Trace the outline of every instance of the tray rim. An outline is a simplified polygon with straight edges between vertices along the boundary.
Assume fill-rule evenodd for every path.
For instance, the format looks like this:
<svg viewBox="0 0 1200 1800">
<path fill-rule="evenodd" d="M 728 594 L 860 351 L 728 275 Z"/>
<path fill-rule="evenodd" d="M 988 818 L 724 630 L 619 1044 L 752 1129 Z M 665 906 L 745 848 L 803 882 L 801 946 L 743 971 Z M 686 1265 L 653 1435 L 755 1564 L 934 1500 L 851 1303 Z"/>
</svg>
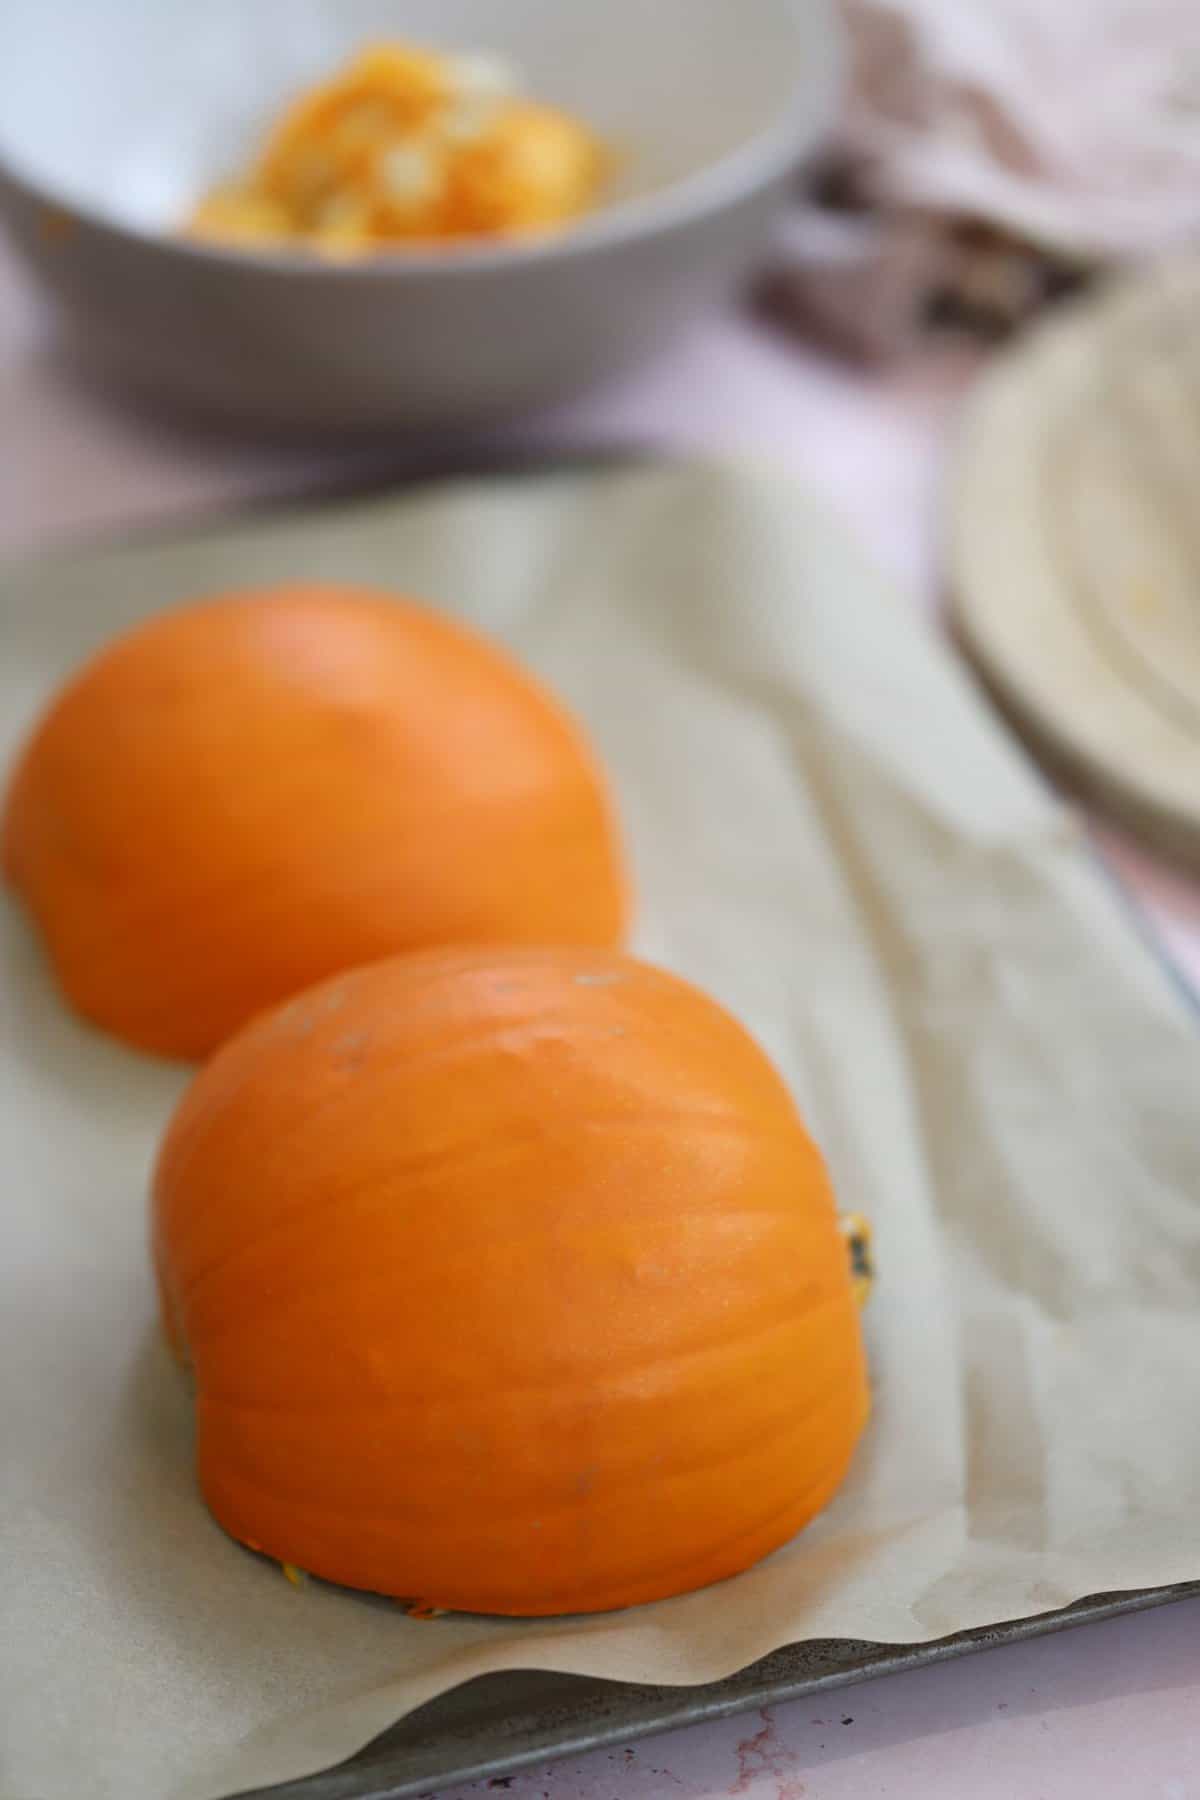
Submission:
<svg viewBox="0 0 1200 1800">
<path fill-rule="evenodd" d="M 1161 1587 L 1092 1595 L 1050 1612 L 978 1626 L 918 1645 L 828 1641 L 814 1659 L 815 1644 L 796 1643 L 774 1652 L 730 1676 L 711 1683 L 665 1687 L 532 1670 L 477 1676 L 418 1708 L 346 1760 L 303 1778 L 228 1793 L 226 1800 L 432 1800 L 439 1788 L 492 1778 L 505 1779 L 533 1767 L 822 1693 L 1132 1614 L 1200 1598 L 1200 1580 Z M 410 1743 L 386 1744 L 391 1737 L 419 1735 L 423 1719 L 439 1711 L 453 1715 L 490 1688 L 537 1675 L 571 1690 L 574 1704 L 535 1713 L 517 1748 L 502 1731 L 483 1732 L 460 1761 L 437 1759 L 438 1739 L 428 1760 L 414 1762 Z M 446 1724 L 442 1742 L 453 1745 L 453 1730 Z"/>
</svg>

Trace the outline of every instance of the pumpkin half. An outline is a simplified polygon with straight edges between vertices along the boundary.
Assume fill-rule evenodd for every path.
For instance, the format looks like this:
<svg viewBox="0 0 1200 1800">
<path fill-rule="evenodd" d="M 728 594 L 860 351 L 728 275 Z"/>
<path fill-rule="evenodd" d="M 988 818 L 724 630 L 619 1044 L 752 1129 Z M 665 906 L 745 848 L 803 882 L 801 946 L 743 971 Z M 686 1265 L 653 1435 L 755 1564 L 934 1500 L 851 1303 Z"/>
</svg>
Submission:
<svg viewBox="0 0 1200 1800">
<path fill-rule="evenodd" d="M 683 981 L 614 952 L 495 948 L 447 950 L 393 959 L 322 984 L 237 1035 L 193 1081 L 164 1139 L 153 1190 L 153 1238 L 166 1330 L 195 1373 L 199 1482 L 214 1516 L 234 1537 L 290 1566 L 430 1607 L 522 1615 L 604 1610 L 672 1595 L 739 1572 L 798 1532 L 836 1491 L 868 1411 L 866 1368 L 848 1254 L 821 1159 L 770 1061 L 728 1013 Z"/>
<path fill-rule="evenodd" d="M 336 970 L 410 948 L 452 941 L 617 943 L 626 899 L 610 810 L 596 763 L 579 730 L 548 693 L 504 653 L 448 618 L 394 596 L 311 585 L 231 595 L 155 616 L 105 649 L 60 693 L 33 734 L 10 788 L 4 824 L 4 866 L 38 922 L 64 992 L 79 1012 L 133 1045 L 172 1056 L 201 1056 L 257 1012 Z"/>
</svg>

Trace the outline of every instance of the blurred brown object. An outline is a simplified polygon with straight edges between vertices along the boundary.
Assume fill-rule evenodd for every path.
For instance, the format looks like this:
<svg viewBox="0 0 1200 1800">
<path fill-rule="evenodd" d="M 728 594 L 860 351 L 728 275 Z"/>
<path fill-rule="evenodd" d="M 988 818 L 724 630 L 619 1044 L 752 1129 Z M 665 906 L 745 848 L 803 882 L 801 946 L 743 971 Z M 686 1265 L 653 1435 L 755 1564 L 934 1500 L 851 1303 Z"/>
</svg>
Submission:
<svg viewBox="0 0 1200 1800">
<path fill-rule="evenodd" d="M 1093 266 L 1053 255 L 977 219 L 945 217 L 915 209 L 848 209 L 806 189 L 801 205 L 782 227 L 779 256 L 760 286 L 759 299 L 768 317 L 817 335 L 843 354 L 879 362 L 904 353 L 915 341 L 937 333 L 952 333 L 986 341 L 1000 340 L 1050 302 L 1081 288 Z"/>
</svg>

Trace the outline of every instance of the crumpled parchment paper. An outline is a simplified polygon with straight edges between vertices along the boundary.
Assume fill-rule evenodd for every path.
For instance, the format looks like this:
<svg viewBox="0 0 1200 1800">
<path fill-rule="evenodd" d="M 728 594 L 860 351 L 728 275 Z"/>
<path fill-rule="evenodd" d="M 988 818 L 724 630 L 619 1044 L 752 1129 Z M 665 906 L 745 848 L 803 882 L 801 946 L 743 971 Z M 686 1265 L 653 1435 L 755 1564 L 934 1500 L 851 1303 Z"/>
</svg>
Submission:
<svg viewBox="0 0 1200 1800">
<path fill-rule="evenodd" d="M 300 1589 L 225 1538 L 204 1512 L 190 1470 L 189 1396 L 159 1344 L 145 1247 L 144 1185 L 155 1141 L 186 1072 L 124 1052 L 67 1015 L 17 907 L 3 907 L 0 1111 L 5 1190 L 0 1265 L 0 1791 L 12 1800 L 194 1800 L 327 1767 L 425 1698 L 489 1668 L 540 1667 L 670 1683 L 714 1679 L 791 1640 L 836 1636 L 909 1642 L 1057 1606 L 1092 1592 L 1173 1583 L 1200 1575 L 1200 1134 L 1200 1035 L 1188 1006 L 1132 927 L 1069 818 L 1051 801 L 951 661 L 861 560 L 849 536 L 782 479 L 715 468 L 649 466 L 468 483 L 161 542 L 59 554 L 2 574 L 0 720 L 13 743 L 52 684 L 90 648 L 145 612 L 220 585 L 303 577 L 370 581 L 426 594 L 511 643 L 567 695 L 593 728 L 619 791 L 641 891 L 640 948 L 708 985 L 755 1029 L 785 1070 L 830 1160 L 842 1203 L 875 1219 L 881 1279 L 868 1316 L 875 1414 L 845 1490 L 816 1526 L 756 1570 L 708 1591 L 626 1614 L 527 1624 L 452 1618 L 421 1624 L 385 1602 L 310 1582 Z"/>
</svg>

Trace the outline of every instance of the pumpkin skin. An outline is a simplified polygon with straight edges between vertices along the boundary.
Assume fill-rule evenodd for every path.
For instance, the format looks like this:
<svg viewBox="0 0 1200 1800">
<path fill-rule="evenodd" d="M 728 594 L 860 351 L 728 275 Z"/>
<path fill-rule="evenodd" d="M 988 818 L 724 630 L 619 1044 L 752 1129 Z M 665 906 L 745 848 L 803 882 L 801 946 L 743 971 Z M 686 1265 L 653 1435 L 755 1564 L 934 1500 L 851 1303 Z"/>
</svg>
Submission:
<svg viewBox="0 0 1200 1800">
<path fill-rule="evenodd" d="M 254 1014 L 339 969 L 430 944 L 495 941 L 617 944 L 622 934 L 627 899 L 612 817 L 597 764 L 579 730 L 547 692 L 500 650 L 458 624 L 414 603 L 367 591 L 310 585 L 236 594 L 158 615 L 104 649 L 58 695 L 32 736 L 11 785 L 4 824 L 4 868 L 38 922 L 64 993 L 79 1013 L 137 1047 L 180 1058 L 205 1054 Z"/>
<path fill-rule="evenodd" d="M 599 1611 L 665 1597 L 733 1575 L 788 1540 L 826 1504 L 843 1478 L 869 1408 L 865 1361 L 848 1257 L 822 1161 L 773 1065 L 734 1019 L 689 984 L 617 953 L 491 947 L 397 957 L 318 986 L 236 1036 L 193 1081 L 165 1136 L 153 1188 L 153 1244 L 167 1333 L 195 1371 L 198 1478 L 211 1511 L 230 1535 L 290 1566 L 425 1606 L 519 1616 Z"/>
</svg>

